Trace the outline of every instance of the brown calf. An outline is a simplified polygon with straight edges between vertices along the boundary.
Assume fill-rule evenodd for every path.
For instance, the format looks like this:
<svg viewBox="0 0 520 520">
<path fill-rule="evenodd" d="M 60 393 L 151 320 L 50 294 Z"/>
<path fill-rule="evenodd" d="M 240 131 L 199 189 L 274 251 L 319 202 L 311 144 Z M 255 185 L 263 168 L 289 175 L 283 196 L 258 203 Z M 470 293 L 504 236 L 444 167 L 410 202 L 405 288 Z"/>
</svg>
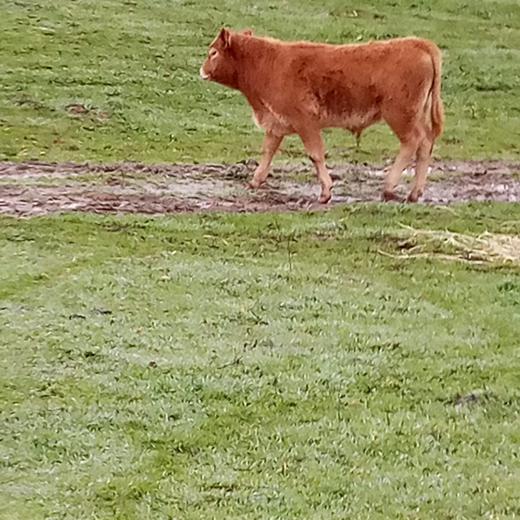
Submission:
<svg viewBox="0 0 520 520">
<path fill-rule="evenodd" d="M 322 128 L 335 127 L 347 129 L 358 135 L 372 124 L 384 120 L 400 140 L 400 151 L 385 181 L 383 197 L 385 201 L 396 198 L 394 192 L 403 170 L 416 158 L 415 181 L 407 200 L 415 203 L 423 193 L 434 140 L 442 134 L 444 118 L 441 96 L 441 52 L 433 42 L 416 38 L 403 38 L 365 44 L 335 45 L 301 42 L 284 42 L 273 39 L 253 36 L 250 31 L 238 32 L 223 29 L 210 46 L 208 55 L 200 70 L 201 77 L 238 90 L 244 94 L 252 108 L 255 121 L 265 132 L 261 162 L 255 172 L 250 185 L 256 189 L 266 180 L 273 157 L 285 136 L 295 133 L 299 135 L 315 167 L 321 186 L 320 202 L 325 203 L 330 200 L 332 182 L 325 164 L 325 149 L 321 134 Z"/>
</svg>

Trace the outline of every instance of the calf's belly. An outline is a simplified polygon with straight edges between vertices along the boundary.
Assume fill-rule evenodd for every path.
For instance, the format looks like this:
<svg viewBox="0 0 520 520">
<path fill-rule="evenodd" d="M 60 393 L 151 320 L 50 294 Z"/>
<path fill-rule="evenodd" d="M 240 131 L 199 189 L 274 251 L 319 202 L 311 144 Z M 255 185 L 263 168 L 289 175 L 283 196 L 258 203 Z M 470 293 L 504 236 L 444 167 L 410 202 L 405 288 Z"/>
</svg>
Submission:
<svg viewBox="0 0 520 520">
<path fill-rule="evenodd" d="M 359 132 L 381 120 L 381 113 L 379 109 L 373 108 L 374 109 L 362 110 L 353 110 L 342 113 L 330 113 L 330 111 L 326 111 L 323 116 L 320 117 L 320 126 L 323 128 L 343 128 L 351 131 L 355 133 Z"/>
</svg>

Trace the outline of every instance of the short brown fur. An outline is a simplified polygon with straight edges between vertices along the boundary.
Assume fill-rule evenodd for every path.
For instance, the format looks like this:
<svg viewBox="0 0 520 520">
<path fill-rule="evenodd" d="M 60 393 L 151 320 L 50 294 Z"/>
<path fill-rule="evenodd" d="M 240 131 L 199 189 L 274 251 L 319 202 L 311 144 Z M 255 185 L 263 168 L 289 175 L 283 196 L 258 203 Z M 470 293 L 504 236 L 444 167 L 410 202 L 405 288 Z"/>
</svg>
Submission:
<svg viewBox="0 0 520 520">
<path fill-rule="evenodd" d="M 303 42 L 287 42 L 254 36 L 251 31 L 237 32 L 223 29 L 210 46 L 208 56 L 201 68 L 201 77 L 241 91 L 252 107 L 255 120 L 265 131 L 262 158 L 250 184 L 254 188 L 259 187 L 267 178 L 273 157 L 285 136 L 296 133 L 300 136 L 315 167 L 321 186 L 320 202 L 325 203 L 330 200 L 332 181 L 325 165 L 325 150 L 320 130 L 329 127 L 345 128 L 358 136 L 369 126 L 382 120 L 386 122 L 400 140 L 400 151 L 385 181 L 383 196 L 385 200 L 395 199 L 394 190 L 404 169 L 416 158 L 415 181 L 407 200 L 416 202 L 423 193 L 434 141 L 442 134 L 444 121 L 443 104 L 440 96 L 441 86 L 441 52 L 433 42 L 417 38 L 402 38 L 364 44 L 333 45 Z"/>
</svg>

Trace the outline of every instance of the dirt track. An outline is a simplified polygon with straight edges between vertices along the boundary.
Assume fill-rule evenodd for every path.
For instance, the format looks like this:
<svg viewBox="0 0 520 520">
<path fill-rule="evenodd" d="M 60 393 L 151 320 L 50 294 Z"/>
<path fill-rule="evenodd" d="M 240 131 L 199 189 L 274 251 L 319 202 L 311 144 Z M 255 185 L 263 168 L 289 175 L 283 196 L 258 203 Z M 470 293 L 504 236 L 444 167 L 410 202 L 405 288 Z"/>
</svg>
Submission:
<svg viewBox="0 0 520 520">
<path fill-rule="evenodd" d="M 230 211 L 237 212 L 299 210 L 324 208 L 316 203 L 319 189 L 309 165 L 275 168 L 266 186 L 256 191 L 244 189 L 254 170 L 255 163 L 228 165 L 211 164 L 201 165 L 146 165 L 131 163 L 108 165 L 87 164 L 20 163 L 2 162 L 0 166 L 0 214 L 19 216 L 33 216 L 56 212 L 139 213 L 153 214 L 204 211 Z M 520 201 L 520 165 L 501 161 L 439 163 L 433 165 L 423 203 L 446 204 L 465 201 Z M 331 205 L 358 202 L 379 201 L 385 168 L 363 165 L 343 165 L 331 167 L 331 173 L 335 181 Z M 404 196 L 411 176 L 405 174 L 399 193 Z"/>
</svg>

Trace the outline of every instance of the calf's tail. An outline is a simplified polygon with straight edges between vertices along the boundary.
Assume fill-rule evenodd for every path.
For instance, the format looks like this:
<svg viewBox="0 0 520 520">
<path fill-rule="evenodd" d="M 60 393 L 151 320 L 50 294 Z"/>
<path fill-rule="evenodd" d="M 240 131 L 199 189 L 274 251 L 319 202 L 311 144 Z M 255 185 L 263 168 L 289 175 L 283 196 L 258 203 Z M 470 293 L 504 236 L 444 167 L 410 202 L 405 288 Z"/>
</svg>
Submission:
<svg viewBox="0 0 520 520">
<path fill-rule="evenodd" d="M 442 134 L 444 126 L 444 109 L 441 97 L 441 86 L 442 64 L 442 58 L 441 53 L 438 47 L 434 45 L 430 49 L 430 53 L 433 66 L 433 80 L 431 90 L 431 109 L 432 141 L 438 138 Z"/>
</svg>

